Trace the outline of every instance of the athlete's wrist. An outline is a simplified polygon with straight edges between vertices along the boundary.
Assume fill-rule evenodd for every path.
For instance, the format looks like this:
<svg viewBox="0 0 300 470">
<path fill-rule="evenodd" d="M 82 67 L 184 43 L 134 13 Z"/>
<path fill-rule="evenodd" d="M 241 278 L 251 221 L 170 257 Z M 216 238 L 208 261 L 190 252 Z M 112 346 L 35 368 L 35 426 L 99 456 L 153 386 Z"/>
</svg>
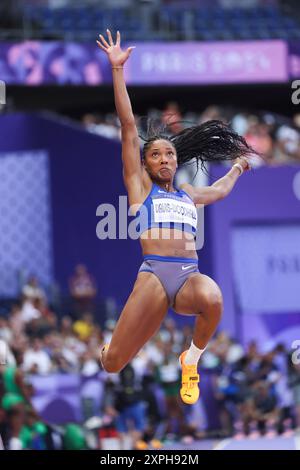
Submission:
<svg viewBox="0 0 300 470">
<path fill-rule="evenodd" d="M 243 174 L 244 170 L 241 164 L 239 163 L 236 163 L 231 167 L 234 168 L 236 167 L 239 171 L 240 173 L 239 177 L 240 176 Z"/>
</svg>

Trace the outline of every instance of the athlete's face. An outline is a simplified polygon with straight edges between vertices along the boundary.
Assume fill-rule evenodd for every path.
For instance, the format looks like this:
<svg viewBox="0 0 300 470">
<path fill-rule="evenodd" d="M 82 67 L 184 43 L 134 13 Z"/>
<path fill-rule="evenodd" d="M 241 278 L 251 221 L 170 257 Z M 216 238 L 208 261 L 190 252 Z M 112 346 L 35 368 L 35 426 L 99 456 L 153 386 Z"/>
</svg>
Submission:
<svg viewBox="0 0 300 470">
<path fill-rule="evenodd" d="M 167 140 L 161 139 L 153 142 L 151 146 L 147 151 L 145 156 L 144 163 L 145 167 L 149 174 L 152 179 L 157 180 L 163 182 L 169 182 L 173 180 L 177 167 L 177 159 L 176 152 L 174 146 Z"/>
</svg>

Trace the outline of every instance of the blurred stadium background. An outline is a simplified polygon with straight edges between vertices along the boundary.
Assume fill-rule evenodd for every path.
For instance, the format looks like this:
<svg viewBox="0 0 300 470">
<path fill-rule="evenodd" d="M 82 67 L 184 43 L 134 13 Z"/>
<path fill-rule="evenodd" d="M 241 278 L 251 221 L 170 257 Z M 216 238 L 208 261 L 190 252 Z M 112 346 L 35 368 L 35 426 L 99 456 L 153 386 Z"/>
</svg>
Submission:
<svg viewBox="0 0 300 470">
<path fill-rule="evenodd" d="M 105 449 L 153 448 L 200 449 L 299 449 L 300 405 L 300 360 L 295 341 L 300 340 L 300 108 L 292 97 L 292 81 L 300 77 L 300 8 L 297 0 L 185 0 L 2 0 L 0 6 L 0 79 L 6 83 L 6 104 L 0 104 L 0 339 L 6 344 L 7 354 L 0 374 L 0 434 L 6 449 L 100 448 Z M 242 177 L 229 198 L 205 209 L 205 245 L 199 253 L 199 269 L 218 281 L 224 296 L 224 316 L 218 331 L 201 360 L 201 400 L 192 407 L 183 406 L 178 398 L 179 386 L 178 354 L 190 343 L 193 320 L 170 313 L 160 331 L 119 376 L 105 374 L 96 362 L 100 344 L 108 341 L 119 314 L 133 284 L 141 258 L 139 244 L 131 240 L 99 240 L 96 235 L 97 207 L 104 202 L 118 207 L 120 195 L 124 195 L 120 158 L 120 130 L 114 108 L 109 65 L 95 42 L 99 32 L 120 30 L 126 43 L 137 46 L 126 67 L 126 77 L 138 125 L 143 127 L 146 116 L 168 124 L 171 132 L 178 129 L 180 119 L 195 123 L 215 118 L 229 122 L 265 159 L 253 159 L 253 172 Z M 178 172 L 178 180 L 207 185 L 228 171 L 224 165 L 210 167 L 206 175 L 191 166 Z M 134 418 L 128 428 L 123 425 L 127 414 Z"/>
</svg>

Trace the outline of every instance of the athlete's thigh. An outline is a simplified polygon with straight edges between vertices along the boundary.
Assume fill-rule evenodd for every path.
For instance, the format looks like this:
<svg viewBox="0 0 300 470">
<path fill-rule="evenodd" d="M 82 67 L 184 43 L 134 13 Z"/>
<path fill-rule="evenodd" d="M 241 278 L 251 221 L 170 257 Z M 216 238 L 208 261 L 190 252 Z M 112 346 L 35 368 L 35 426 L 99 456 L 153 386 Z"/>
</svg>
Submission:
<svg viewBox="0 0 300 470">
<path fill-rule="evenodd" d="M 110 351 L 120 351 L 124 360 L 130 360 L 141 348 L 156 332 L 159 328 L 168 310 L 168 301 L 166 293 L 159 280 L 154 274 L 146 272 L 139 273 L 132 292 L 125 305 L 115 328 L 110 344 Z"/>
<path fill-rule="evenodd" d="M 219 287 L 216 282 L 206 275 L 199 273 L 191 274 L 191 275 L 177 293 L 174 308 L 175 312 L 185 314 L 197 314 L 206 309 L 209 303 L 217 301 L 222 301 L 222 295 Z"/>
</svg>

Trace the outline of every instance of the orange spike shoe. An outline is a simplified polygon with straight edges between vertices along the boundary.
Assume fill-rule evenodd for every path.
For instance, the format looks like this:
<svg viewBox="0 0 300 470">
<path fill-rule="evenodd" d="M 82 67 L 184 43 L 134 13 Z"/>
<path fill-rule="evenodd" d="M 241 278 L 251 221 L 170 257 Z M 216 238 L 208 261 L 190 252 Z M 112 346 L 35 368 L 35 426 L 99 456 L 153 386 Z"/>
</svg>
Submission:
<svg viewBox="0 0 300 470">
<path fill-rule="evenodd" d="M 198 400 L 200 394 L 198 384 L 200 380 L 200 377 L 197 370 L 197 364 L 188 365 L 190 364 L 184 364 L 184 360 L 188 351 L 184 351 L 179 358 L 179 362 L 182 369 L 182 386 L 180 390 L 180 394 L 182 401 L 186 404 L 195 404 Z"/>
</svg>

